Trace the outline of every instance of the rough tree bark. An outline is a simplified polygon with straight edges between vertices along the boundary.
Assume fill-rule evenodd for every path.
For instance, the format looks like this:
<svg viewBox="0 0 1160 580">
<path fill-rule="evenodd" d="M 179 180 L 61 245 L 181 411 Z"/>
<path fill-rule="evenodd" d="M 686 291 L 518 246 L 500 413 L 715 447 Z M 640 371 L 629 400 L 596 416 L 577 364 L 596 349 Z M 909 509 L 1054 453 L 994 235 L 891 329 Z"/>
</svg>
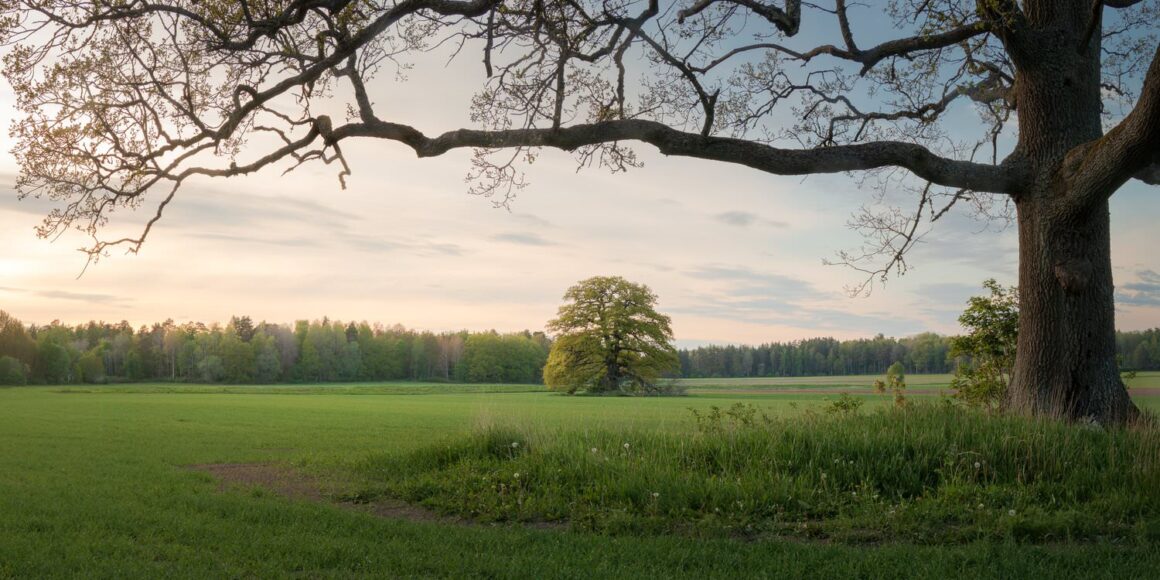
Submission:
<svg viewBox="0 0 1160 580">
<path fill-rule="evenodd" d="M 1014 97 L 1019 113 L 1019 142 L 1007 162 L 1024 165 L 1028 180 L 1012 194 L 1016 204 L 1019 239 L 1020 322 L 1016 363 L 1005 407 L 1024 413 L 1116 423 L 1134 418 L 1138 413 L 1121 380 L 1115 357 L 1115 326 L 1108 198 L 1128 177 L 1116 164 L 1133 162 L 1128 151 L 1117 151 L 1117 135 L 1102 136 L 1101 113 L 1100 34 L 1091 35 L 1084 3 L 1026 2 L 1021 16 L 1001 35 L 1016 66 Z M 1144 153 L 1156 144 L 1154 126 L 1134 135 Z M 1145 90 L 1155 89 L 1157 62 L 1152 62 Z M 1145 94 L 1134 113 L 1144 113 L 1156 96 Z"/>
</svg>

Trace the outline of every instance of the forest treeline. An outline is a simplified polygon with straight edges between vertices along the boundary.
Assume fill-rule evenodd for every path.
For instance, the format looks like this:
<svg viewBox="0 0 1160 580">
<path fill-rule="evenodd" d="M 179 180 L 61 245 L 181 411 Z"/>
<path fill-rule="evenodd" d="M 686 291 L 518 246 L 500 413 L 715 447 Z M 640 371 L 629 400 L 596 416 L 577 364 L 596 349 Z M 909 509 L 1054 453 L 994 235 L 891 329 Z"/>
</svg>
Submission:
<svg viewBox="0 0 1160 580">
<path fill-rule="evenodd" d="M 884 374 L 894 362 L 901 362 L 908 373 L 952 373 L 959 362 L 949 356 L 951 337 L 930 333 L 922 333 L 912 337 L 902 338 L 884 337 L 881 333 L 873 338 L 840 341 L 832 338 L 817 338 L 785 343 L 770 343 L 757 346 L 707 346 L 679 351 L 683 378 L 772 377 Z M 1117 352 L 1122 370 L 1160 370 L 1160 329 L 1116 333 Z"/>
<path fill-rule="evenodd" d="M 225 325 L 166 321 L 134 329 L 128 322 L 106 323 L 27 325 L 0 310 L 0 384 L 52 384 L 157 381 L 264 384 L 404 380 L 486 383 L 539 383 L 552 340 L 542 332 L 497 333 L 464 331 L 436 333 L 363 322 L 343 322 L 326 319 L 285 324 L 255 323 L 247 316 L 234 317 Z M 846 340 L 823 338 L 755 346 L 708 346 L 679 350 L 682 377 L 699 378 L 810 376 L 856 374 L 882 374 L 897 360 L 911 373 L 952 373 L 956 361 L 948 360 L 950 337 L 927 333 L 899 339 L 879 335 L 870 339 Z M 1160 329 L 1117 333 L 1117 345 L 1125 370 L 1160 370 Z"/>
<path fill-rule="evenodd" d="M 255 323 L 248 317 L 234 317 L 226 326 L 166 321 L 135 329 L 128 323 L 91 322 L 74 326 L 59 323 L 27 327 L 0 310 L 0 362 L 0 384 L 4 384 L 4 374 L 21 365 L 27 382 L 43 384 L 94 383 L 117 381 L 164 381 L 242 383 L 339 382 L 399 380 L 447 381 L 483 383 L 539 383 L 550 343 L 543 333 L 456 332 L 439 334 L 410 330 L 403 327 L 327 320 L 299 321 L 291 325 Z"/>
</svg>

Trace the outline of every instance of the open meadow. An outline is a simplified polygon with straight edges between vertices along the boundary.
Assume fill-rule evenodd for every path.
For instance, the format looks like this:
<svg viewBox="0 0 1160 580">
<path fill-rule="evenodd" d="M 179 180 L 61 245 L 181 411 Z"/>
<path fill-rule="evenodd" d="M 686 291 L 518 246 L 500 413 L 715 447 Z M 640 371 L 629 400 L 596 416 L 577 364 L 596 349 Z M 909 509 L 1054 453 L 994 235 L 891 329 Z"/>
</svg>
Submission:
<svg viewBox="0 0 1160 580">
<path fill-rule="evenodd" d="M 158 385 L 0 388 L 0 577 L 527 577 L 835 577 L 1147 577 L 1160 568 L 1160 438 L 1154 428 L 1110 432 L 1047 422 L 1012 422 L 951 409 L 938 394 L 916 394 L 910 411 L 891 411 L 888 397 L 872 394 L 863 378 L 687 381 L 690 396 L 661 398 L 567 397 L 542 391 L 542 387 L 414 384 L 264 386 Z M 1131 391 L 1141 407 L 1160 411 L 1160 374 L 1141 374 Z M 849 413 L 830 413 L 838 388 L 867 402 Z M 908 377 L 915 390 L 938 390 L 946 377 Z M 230 464 L 266 474 L 230 482 Z"/>
</svg>

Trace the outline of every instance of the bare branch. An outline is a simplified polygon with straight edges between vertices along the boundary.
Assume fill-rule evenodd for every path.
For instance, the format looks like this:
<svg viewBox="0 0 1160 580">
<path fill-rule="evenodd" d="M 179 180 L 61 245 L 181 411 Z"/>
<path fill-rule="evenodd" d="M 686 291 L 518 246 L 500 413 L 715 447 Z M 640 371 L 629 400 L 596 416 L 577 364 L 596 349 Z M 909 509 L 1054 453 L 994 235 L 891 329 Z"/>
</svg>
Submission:
<svg viewBox="0 0 1160 580">
<path fill-rule="evenodd" d="M 1081 145 L 1068 152 L 1059 173 L 1071 183 L 1072 211 L 1082 211 L 1096 201 L 1106 199 L 1116 191 L 1127 180 L 1137 176 L 1151 184 L 1156 174 L 1156 166 L 1160 158 L 1160 44 L 1155 49 L 1136 107 L 1118 125 L 1098 140 Z"/>
<path fill-rule="evenodd" d="M 570 151 L 588 145 L 618 141 L 640 141 L 655 145 L 663 154 L 700 158 L 744 165 L 770 173 L 782 175 L 799 175 L 864 170 L 889 166 L 902 166 L 922 178 L 942 185 L 999 193 L 1010 193 L 1017 187 L 1020 176 L 1008 168 L 942 158 L 922 146 L 903 142 L 880 142 L 804 150 L 782 149 L 751 141 L 720 137 L 710 137 L 676 130 L 658 122 L 628 119 L 577 125 L 555 129 L 517 129 L 498 131 L 456 130 L 431 138 L 409 126 L 395 123 L 353 124 L 334 129 L 335 138 L 357 137 L 373 137 L 397 141 L 412 147 L 420 157 L 437 156 L 455 148 L 551 147 Z"/>
</svg>

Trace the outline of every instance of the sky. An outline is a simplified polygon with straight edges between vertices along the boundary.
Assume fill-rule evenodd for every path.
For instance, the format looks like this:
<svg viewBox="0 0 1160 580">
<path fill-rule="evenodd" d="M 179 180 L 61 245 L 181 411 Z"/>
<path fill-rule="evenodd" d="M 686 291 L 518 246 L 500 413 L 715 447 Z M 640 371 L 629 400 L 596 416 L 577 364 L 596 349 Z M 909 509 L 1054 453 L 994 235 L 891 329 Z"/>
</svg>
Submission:
<svg viewBox="0 0 1160 580">
<path fill-rule="evenodd" d="M 11 188 L 17 172 L 6 130 L 14 114 L 12 90 L 0 80 L 0 308 L 28 323 L 129 320 L 134 326 L 161 320 L 223 322 L 235 314 L 273 322 L 313 319 L 365 320 L 435 331 L 544 329 L 571 284 L 594 275 L 618 275 L 653 288 L 681 346 L 786 341 L 819 336 L 848 338 L 960 332 L 956 319 L 969 296 L 982 293 L 981 281 L 992 276 L 1004 284 L 1016 284 L 1017 254 L 1015 232 L 956 213 L 942 219 L 910 256 L 911 270 L 864 297 L 850 297 L 843 289 L 863 280 L 855 270 L 821 263 L 839 250 L 856 248 L 863 240 L 844 224 L 874 193 L 846 174 L 778 177 L 743 167 L 661 155 L 649 146 L 635 146 L 645 166 L 617 176 L 596 168 L 579 171 L 569 154 L 547 150 L 526 171 L 530 183 L 506 209 L 467 192 L 468 151 L 420 160 L 406 146 L 374 140 L 343 143 L 353 174 L 341 190 L 333 167 L 309 165 L 283 177 L 280 167 L 247 178 L 207 179 L 186 184 L 138 255 L 114 254 L 83 272 L 85 236 L 68 234 L 52 242 L 36 238 L 33 229 L 51 206 L 41 199 L 18 201 Z M 1112 239 L 1118 327 L 1123 331 L 1160 326 L 1160 261 L 1155 224 L 1160 214 L 1160 191 L 1133 180 L 1112 198 Z M 430 133 L 469 125 L 467 105 L 483 74 L 472 58 L 413 69 L 406 83 L 380 82 L 377 95 L 393 114 Z M 137 232 L 151 212 L 115 213 L 111 231 Z"/>
</svg>

